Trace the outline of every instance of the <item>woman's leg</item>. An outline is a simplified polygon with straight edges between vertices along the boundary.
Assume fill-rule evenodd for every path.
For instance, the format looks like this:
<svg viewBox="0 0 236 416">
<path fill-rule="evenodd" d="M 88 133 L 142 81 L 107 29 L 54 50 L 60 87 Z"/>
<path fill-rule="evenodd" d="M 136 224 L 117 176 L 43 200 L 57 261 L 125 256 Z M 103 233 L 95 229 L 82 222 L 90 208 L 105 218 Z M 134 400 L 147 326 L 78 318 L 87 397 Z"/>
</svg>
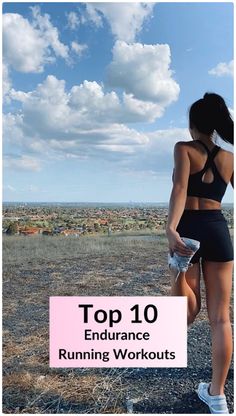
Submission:
<svg viewBox="0 0 236 416">
<path fill-rule="evenodd" d="M 209 321 L 210 321 L 212 341 L 212 379 L 209 393 L 213 395 L 224 394 L 224 387 L 231 361 L 232 355 L 232 331 L 229 312 L 231 291 L 232 287 L 232 281 L 233 261 L 225 262 L 216 262 L 204 261 L 202 267 L 206 290 L 206 299 Z"/>
<path fill-rule="evenodd" d="M 176 283 L 175 281 L 174 274 L 173 276 L 171 286 L 171 296 L 187 296 L 188 300 L 188 325 L 192 323 L 195 319 L 200 310 L 201 306 L 200 291 L 200 262 L 193 264 L 193 266 L 188 269 L 187 272 L 181 272 Z"/>
</svg>

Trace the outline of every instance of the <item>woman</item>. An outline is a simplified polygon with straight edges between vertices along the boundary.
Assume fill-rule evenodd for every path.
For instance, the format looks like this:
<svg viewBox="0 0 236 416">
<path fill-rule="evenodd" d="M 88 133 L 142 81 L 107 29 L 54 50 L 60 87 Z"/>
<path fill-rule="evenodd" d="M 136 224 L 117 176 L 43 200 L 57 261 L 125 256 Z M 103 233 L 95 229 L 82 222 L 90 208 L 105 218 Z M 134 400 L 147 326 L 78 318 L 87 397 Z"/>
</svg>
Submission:
<svg viewBox="0 0 236 416">
<path fill-rule="evenodd" d="M 212 345 L 212 379 L 210 383 L 200 383 L 197 391 L 199 398 L 208 405 L 212 413 L 228 413 L 224 387 L 232 356 L 232 333 L 229 310 L 232 285 L 233 257 L 233 248 L 226 221 L 221 211 L 221 201 L 229 182 L 233 185 L 233 153 L 214 145 L 213 138 L 216 131 L 225 142 L 233 143 L 233 121 L 223 98 L 217 94 L 206 93 L 203 98 L 192 104 L 189 111 L 189 130 L 193 140 L 188 142 L 177 142 L 174 149 L 175 168 L 173 174 L 173 187 L 170 199 L 167 232 L 170 255 L 190 256 L 192 265 L 186 272 L 179 273 L 178 278 L 172 280 L 171 294 L 175 296 L 187 296 L 188 302 L 188 325 L 193 322 L 200 310 L 201 305 L 200 292 L 200 260 L 206 291 L 207 310 L 211 329 Z M 181 237 L 186 237 L 200 241 L 200 248 L 195 254 L 184 244 Z"/>
</svg>

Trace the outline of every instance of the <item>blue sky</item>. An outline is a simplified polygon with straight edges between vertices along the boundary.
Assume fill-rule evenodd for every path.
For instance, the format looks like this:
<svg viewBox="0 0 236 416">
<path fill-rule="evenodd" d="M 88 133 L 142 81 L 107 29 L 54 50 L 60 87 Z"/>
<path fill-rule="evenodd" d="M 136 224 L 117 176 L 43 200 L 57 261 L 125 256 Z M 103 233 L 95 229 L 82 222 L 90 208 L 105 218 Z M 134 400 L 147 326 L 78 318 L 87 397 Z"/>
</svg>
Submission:
<svg viewBox="0 0 236 416">
<path fill-rule="evenodd" d="M 189 106 L 207 91 L 216 92 L 224 97 L 229 108 L 233 110 L 233 3 L 204 3 L 3 3 L 3 25 L 4 149 L 3 201 L 128 202 L 167 202 L 170 196 L 173 161 L 173 148 L 176 141 L 189 139 L 187 113 Z M 223 202 L 233 202 L 233 192 L 229 185 Z"/>
</svg>

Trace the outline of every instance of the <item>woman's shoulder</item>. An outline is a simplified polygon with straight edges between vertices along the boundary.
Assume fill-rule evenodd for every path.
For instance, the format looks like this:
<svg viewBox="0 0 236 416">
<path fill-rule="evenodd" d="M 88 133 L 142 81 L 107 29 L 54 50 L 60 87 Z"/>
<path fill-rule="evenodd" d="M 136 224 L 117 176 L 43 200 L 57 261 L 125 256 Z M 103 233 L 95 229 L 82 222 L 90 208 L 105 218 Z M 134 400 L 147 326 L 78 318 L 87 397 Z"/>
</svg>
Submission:
<svg viewBox="0 0 236 416">
<path fill-rule="evenodd" d="M 217 146 L 219 147 L 219 151 L 218 153 L 219 155 L 218 160 L 221 161 L 222 164 L 226 165 L 233 170 L 234 166 L 234 156 L 233 152 L 227 149 L 221 148 L 223 147 Z M 216 154 L 216 158 L 217 160 L 217 156 Z"/>
<path fill-rule="evenodd" d="M 220 146 L 218 146 L 221 152 L 221 153 L 226 155 L 230 158 L 233 158 L 234 156 L 233 150 L 226 149 Z"/>
<path fill-rule="evenodd" d="M 190 153 L 191 153 L 190 148 L 192 141 L 179 141 L 175 143 L 174 148 L 174 158 L 180 160 L 186 160 L 191 158 Z"/>
<path fill-rule="evenodd" d="M 188 151 L 188 149 L 192 147 L 192 148 L 194 147 L 193 142 L 193 140 L 189 140 L 191 141 L 179 141 L 175 143 L 174 150 L 176 151 L 180 150 L 178 151 Z"/>
<path fill-rule="evenodd" d="M 180 147 L 186 146 L 187 147 L 193 147 L 194 143 L 194 141 L 192 140 L 188 141 L 179 141 L 175 143 L 175 146 Z"/>
</svg>

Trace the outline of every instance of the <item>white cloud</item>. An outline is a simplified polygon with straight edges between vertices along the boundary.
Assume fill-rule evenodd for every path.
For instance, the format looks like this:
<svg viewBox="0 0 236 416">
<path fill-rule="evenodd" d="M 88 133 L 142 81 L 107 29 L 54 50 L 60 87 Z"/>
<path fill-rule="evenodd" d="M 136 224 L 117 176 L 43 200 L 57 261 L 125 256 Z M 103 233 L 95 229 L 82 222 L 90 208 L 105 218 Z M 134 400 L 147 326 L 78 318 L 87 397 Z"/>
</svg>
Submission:
<svg viewBox="0 0 236 416">
<path fill-rule="evenodd" d="M 9 69 L 7 64 L 3 62 L 2 65 L 2 84 L 3 100 L 7 102 L 9 101 L 9 99 L 8 95 L 10 91 L 11 87 L 11 81 L 9 75 Z"/>
<path fill-rule="evenodd" d="M 75 41 L 72 41 L 71 44 L 71 48 L 77 55 L 81 56 L 86 49 L 87 51 L 88 46 L 85 44 L 80 44 Z"/>
<path fill-rule="evenodd" d="M 22 17 L 20 14 L 8 13 L 3 15 L 3 54 L 6 62 L 16 70 L 22 72 L 42 72 L 45 64 L 51 62 L 46 42 L 41 36 L 40 32 L 32 27 L 28 20 Z"/>
<path fill-rule="evenodd" d="M 130 146 L 124 145 L 117 144 L 119 145 L 111 144 L 112 145 L 103 144 L 97 144 L 96 147 L 103 150 L 108 150 L 110 152 L 118 152 L 130 154 L 134 153 L 134 148 Z"/>
<path fill-rule="evenodd" d="M 86 6 L 86 13 L 87 14 L 83 15 L 83 23 L 86 23 L 87 21 L 88 20 L 93 22 L 96 26 L 97 27 L 102 27 L 103 25 L 102 18 L 98 11 L 96 10 L 99 10 L 98 7 L 94 7 L 94 4 L 90 3 L 87 3 Z"/>
<path fill-rule="evenodd" d="M 37 169 L 38 165 L 31 158 L 35 156 L 36 160 L 44 158 L 48 160 L 60 160 L 68 158 L 77 158 L 81 159 L 92 158 L 113 160 L 122 164 L 127 160 L 144 160 L 148 164 L 149 153 L 157 155 L 159 149 L 149 146 L 155 141 L 151 133 L 140 132 L 133 128 L 128 127 L 125 123 L 129 122 L 152 121 L 163 114 L 164 108 L 163 103 L 139 100 L 132 95 L 124 92 L 120 98 L 115 91 L 105 92 L 104 87 L 95 81 L 85 81 L 79 85 L 75 85 L 67 91 L 65 80 L 58 80 L 54 75 L 49 75 L 35 90 L 28 92 L 11 90 L 10 95 L 13 100 L 19 101 L 21 107 L 18 113 L 4 115 L 4 141 L 6 149 L 13 146 L 17 154 L 29 154 L 31 159 L 27 160 L 14 159 L 7 162 L 12 168 L 26 168 Z M 168 130 L 163 141 L 167 144 L 172 130 Z M 154 171 L 155 163 L 153 159 L 153 166 L 148 168 Z M 175 129 L 175 140 L 177 140 Z M 161 143 L 161 139 L 156 141 Z"/>
<path fill-rule="evenodd" d="M 39 136 L 46 137 L 55 133 L 57 137 L 62 139 L 73 136 L 85 130 L 92 130 L 103 125 L 117 123 L 121 124 L 130 122 L 153 121 L 162 115 L 164 110 L 163 104 L 147 102 L 142 101 L 135 98 L 130 94 L 123 93 L 122 99 L 113 91 L 105 93 L 102 85 L 100 85 L 95 81 L 92 82 L 85 80 L 82 84 L 73 86 L 69 92 L 65 92 L 65 80 L 59 80 L 54 76 L 50 75 L 33 91 L 27 93 L 20 91 L 11 90 L 10 97 L 22 103 L 22 112 L 24 119 L 24 129 L 27 125 L 27 130 L 38 131 Z"/>
<path fill-rule="evenodd" d="M 134 120 L 135 110 L 129 113 L 129 109 L 125 102 L 120 102 L 119 98 L 115 92 L 104 93 L 102 86 L 95 82 L 84 81 L 81 85 L 74 86 L 67 92 L 65 88 L 65 81 L 49 75 L 35 90 L 27 93 L 20 91 L 11 90 L 11 98 L 20 102 L 22 107 L 18 114 L 7 114 L 4 118 L 4 146 L 17 147 L 17 151 L 27 152 L 57 159 L 69 154 L 81 157 L 100 155 L 102 157 L 105 152 L 130 154 L 134 152 L 136 146 L 144 146 L 148 140 L 146 135 L 128 127 L 122 122 L 122 118 Z M 19 166 L 18 159 L 12 166 Z M 137 111 L 136 117 L 140 116 Z"/>
<path fill-rule="evenodd" d="M 60 161 L 71 158 L 81 160 L 92 159 L 113 162 L 126 172 L 146 172 L 153 175 L 163 173 L 170 174 L 173 167 L 173 152 L 174 144 L 180 140 L 191 140 L 188 129 L 173 128 L 151 132 L 140 132 L 115 120 L 115 115 L 127 111 L 127 107 L 119 101 L 118 97 L 114 92 L 104 93 L 102 86 L 94 82 L 86 81 L 80 85 L 72 87 L 70 91 L 66 92 L 64 81 L 50 75 L 36 90 L 22 96 L 19 92 L 17 97 L 22 100 L 22 112 L 17 116 L 9 115 L 5 121 L 5 131 L 13 134 L 7 138 L 11 141 L 10 146 L 14 145 L 19 152 L 21 147 L 23 155 L 29 154 L 30 159 L 9 158 L 8 165 L 13 169 L 39 169 L 41 159 Z"/>
<path fill-rule="evenodd" d="M 159 118 L 163 115 L 164 111 L 164 106 L 159 104 L 148 101 L 144 101 L 136 99 L 132 94 L 123 93 L 124 111 L 129 118 L 129 121 L 136 122 L 144 121 L 148 121 L 152 122 Z M 124 119 L 125 119 L 125 114 L 123 115 Z"/>
<path fill-rule="evenodd" d="M 111 86 L 116 87 L 120 87 L 124 89 L 126 93 L 131 94 L 136 98 L 140 100 L 153 102 L 164 108 L 172 102 L 177 100 L 180 91 L 180 87 L 172 77 L 173 72 L 170 68 L 171 58 L 170 47 L 166 44 L 147 45 L 138 43 L 128 44 L 123 41 L 117 41 L 114 46 L 113 51 L 113 60 L 108 68 L 108 81 Z"/>
<path fill-rule="evenodd" d="M 165 152 L 170 153 L 172 154 L 174 147 L 175 143 L 179 141 L 192 141 L 188 128 L 171 128 L 167 129 L 162 129 L 147 133 L 150 140 L 149 145 L 153 150 L 154 148 L 156 152 L 162 154 L 164 150 Z"/>
<path fill-rule="evenodd" d="M 30 156 L 26 155 L 23 155 L 19 157 L 5 157 L 4 162 L 5 167 L 10 169 L 19 170 L 39 171 L 41 170 L 41 166 L 40 161 Z"/>
<path fill-rule="evenodd" d="M 80 115 L 80 120 L 85 122 L 90 120 L 94 123 L 99 122 L 117 121 L 117 116 L 116 111 L 121 111 L 120 102 L 116 92 L 104 93 L 102 86 L 95 81 L 91 82 L 86 80 L 78 86 L 73 86 L 70 92 L 69 97 L 69 103 L 70 107 L 76 111 L 77 115 Z"/>
<path fill-rule="evenodd" d="M 39 6 L 32 7 L 33 19 L 32 23 L 27 19 L 16 13 L 7 13 L 3 14 L 3 53 L 5 62 L 16 70 L 22 72 L 27 73 L 31 72 L 36 73 L 44 71 L 44 65 L 54 62 L 55 58 L 54 55 L 61 57 L 69 61 L 69 47 L 60 42 L 58 30 L 51 24 L 49 14 L 42 15 L 41 16 Z"/>
<path fill-rule="evenodd" d="M 62 43 L 59 39 L 59 33 L 57 28 L 53 26 L 50 20 L 50 16 L 47 14 L 41 15 L 40 12 L 40 7 L 38 6 L 33 6 L 31 8 L 33 16 L 33 25 L 34 27 L 39 29 L 42 36 L 45 40 L 48 45 L 52 48 L 56 56 L 63 57 L 61 58 L 68 59 L 68 54 L 69 50 L 68 46 Z"/>
<path fill-rule="evenodd" d="M 3 145 L 8 144 L 8 142 L 13 142 L 16 147 L 17 144 L 21 144 L 24 136 L 23 135 L 22 129 L 23 125 L 23 118 L 22 114 L 15 114 L 9 113 L 7 114 L 3 114 L 3 121 L 2 126 L 3 124 L 3 130 L 4 140 Z"/>
<path fill-rule="evenodd" d="M 232 59 L 231 61 L 227 63 L 223 62 L 217 64 L 215 67 L 208 71 L 209 74 L 212 75 L 219 77 L 226 76 L 232 76 L 233 78 L 234 62 Z"/>
<path fill-rule="evenodd" d="M 8 184 L 4 186 L 3 185 L 3 190 L 10 191 L 11 192 L 15 192 L 16 190 L 17 189 L 9 184 Z"/>
<path fill-rule="evenodd" d="M 143 24 L 146 19 L 151 16 L 154 5 L 154 3 L 86 3 L 86 14 L 84 17 L 84 21 L 91 20 L 97 27 L 101 27 L 103 25 L 102 18 L 105 18 L 108 22 L 110 24 L 111 30 L 115 38 L 129 42 L 131 42 L 135 40 L 137 34 L 142 30 Z"/>
<path fill-rule="evenodd" d="M 73 12 L 69 12 L 66 16 L 67 16 L 68 27 L 72 30 L 76 30 L 80 23 L 80 21 L 77 13 L 72 11 Z"/>
</svg>

